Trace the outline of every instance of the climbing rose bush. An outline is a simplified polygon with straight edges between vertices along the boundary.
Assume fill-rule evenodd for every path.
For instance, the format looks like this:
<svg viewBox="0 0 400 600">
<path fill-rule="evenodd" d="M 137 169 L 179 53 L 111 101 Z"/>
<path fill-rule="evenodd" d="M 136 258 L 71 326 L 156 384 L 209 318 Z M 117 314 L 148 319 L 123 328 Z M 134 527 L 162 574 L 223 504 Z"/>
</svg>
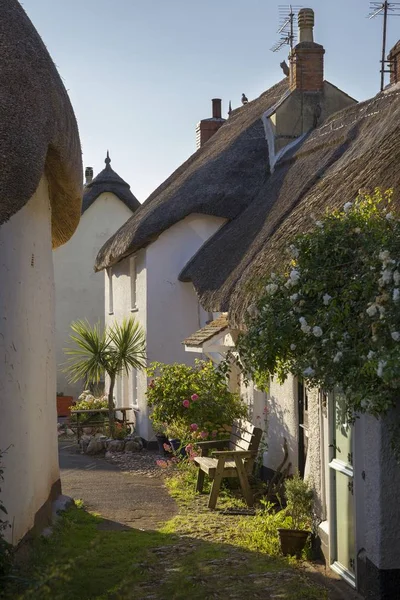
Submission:
<svg viewBox="0 0 400 600">
<path fill-rule="evenodd" d="M 400 384 L 400 222 L 399 215 L 390 210 L 391 190 L 384 193 L 377 189 L 373 194 L 361 193 L 354 203 L 347 202 L 342 210 L 336 211 L 315 222 L 312 230 L 295 238 L 288 248 L 288 258 L 282 273 L 271 273 L 264 283 L 263 292 L 257 302 L 248 308 L 248 331 L 237 341 L 241 360 L 249 375 L 256 380 L 267 376 L 275 376 L 282 381 L 291 373 L 306 380 L 308 384 L 329 390 L 338 385 L 344 390 L 347 400 L 347 413 L 350 418 L 357 412 L 367 412 L 377 416 L 385 413 L 398 397 Z"/>
<path fill-rule="evenodd" d="M 175 432 L 171 437 L 178 437 L 182 439 L 195 440 L 216 439 L 222 432 L 226 438 L 226 430 L 224 426 L 231 425 L 234 419 L 247 416 L 247 407 L 240 399 L 238 395 L 230 392 L 227 386 L 226 370 L 219 368 L 210 361 L 195 360 L 195 367 L 179 363 L 172 364 L 152 363 L 147 372 L 151 379 L 148 386 L 147 393 L 148 404 L 152 409 L 151 418 L 157 431 Z"/>
</svg>

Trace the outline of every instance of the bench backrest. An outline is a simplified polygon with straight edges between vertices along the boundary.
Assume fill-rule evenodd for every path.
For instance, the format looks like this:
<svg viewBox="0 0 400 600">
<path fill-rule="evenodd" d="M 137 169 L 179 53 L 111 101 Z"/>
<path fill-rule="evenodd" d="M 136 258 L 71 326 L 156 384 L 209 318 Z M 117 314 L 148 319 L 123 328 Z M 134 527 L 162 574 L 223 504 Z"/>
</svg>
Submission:
<svg viewBox="0 0 400 600">
<path fill-rule="evenodd" d="M 233 423 L 230 437 L 229 450 L 247 451 L 252 452 L 252 458 L 245 461 L 246 471 L 251 472 L 255 461 L 262 436 L 262 430 L 245 420 L 238 420 Z"/>
</svg>

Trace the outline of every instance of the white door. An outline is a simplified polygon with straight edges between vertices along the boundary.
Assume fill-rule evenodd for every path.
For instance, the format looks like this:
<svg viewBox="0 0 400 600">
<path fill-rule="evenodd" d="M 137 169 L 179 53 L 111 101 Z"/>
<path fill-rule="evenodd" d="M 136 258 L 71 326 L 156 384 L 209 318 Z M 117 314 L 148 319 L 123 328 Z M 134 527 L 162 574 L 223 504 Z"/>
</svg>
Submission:
<svg viewBox="0 0 400 600">
<path fill-rule="evenodd" d="M 330 462 L 331 498 L 331 567 L 349 583 L 355 587 L 356 582 L 355 563 L 355 529 L 353 452 L 353 426 L 347 423 L 343 408 L 344 404 L 344 396 L 339 390 L 335 390 L 329 397 L 330 407 L 330 427 L 332 458 Z"/>
</svg>

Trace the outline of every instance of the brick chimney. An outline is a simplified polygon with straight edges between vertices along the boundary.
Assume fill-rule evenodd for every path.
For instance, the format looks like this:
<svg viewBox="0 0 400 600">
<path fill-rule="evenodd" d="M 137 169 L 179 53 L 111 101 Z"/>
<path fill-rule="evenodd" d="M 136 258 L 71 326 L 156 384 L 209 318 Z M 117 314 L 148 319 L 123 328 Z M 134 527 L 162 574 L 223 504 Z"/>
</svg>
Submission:
<svg viewBox="0 0 400 600">
<path fill-rule="evenodd" d="M 313 33 L 314 25 L 314 11 L 308 7 L 300 10 L 298 14 L 299 42 L 294 48 L 290 58 L 291 65 L 290 74 L 290 87 L 292 91 L 298 90 L 304 92 L 319 92 L 323 91 L 324 81 L 324 58 L 325 50 L 322 46 L 314 42 L 314 37 Z"/>
<path fill-rule="evenodd" d="M 93 179 L 93 168 L 91 167 L 86 167 L 85 172 L 85 185 L 90 184 Z"/>
<path fill-rule="evenodd" d="M 390 61 L 390 72 L 391 70 L 390 79 L 390 84 L 394 84 L 400 82 L 400 39 L 394 47 L 393 47 L 388 56 L 388 61 Z"/>
<path fill-rule="evenodd" d="M 216 99 L 212 99 L 212 117 L 208 119 L 204 119 L 198 123 L 196 130 L 196 144 L 198 150 L 201 146 L 205 143 L 213 136 L 224 123 L 226 121 L 222 117 L 221 103 L 221 99 L 214 98 Z"/>
</svg>

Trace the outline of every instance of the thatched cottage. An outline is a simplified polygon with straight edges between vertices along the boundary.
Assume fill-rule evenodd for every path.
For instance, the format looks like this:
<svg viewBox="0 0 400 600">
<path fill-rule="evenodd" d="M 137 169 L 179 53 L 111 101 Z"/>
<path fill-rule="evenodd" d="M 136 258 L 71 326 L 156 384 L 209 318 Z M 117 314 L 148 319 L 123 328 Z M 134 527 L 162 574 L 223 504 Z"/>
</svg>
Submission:
<svg viewBox="0 0 400 600">
<path fill-rule="evenodd" d="M 105 315 L 104 276 L 94 273 L 93 266 L 97 253 L 102 246 L 132 215 L 141 205 L 131 191 L 129 185 L 112 169 L 110 156 L 107 151 L 104 168 L 94 179 L 92 167 L 85 168 L 85 185 L 83 194 L 82 211 L 79 225 L 69 242 L 53 252 L 56 290 L 56 341 L 57 379 L 57 392 L 76 399 L 83 390 L 84 382 L 71 383 L 63 370 L 63 364 L 67 361 L 63 350 L 71 344 L 69 337 L 71 332 L 70 324 L 77 319 L 86 319 L 92 324 L 98 322 L 104 326 Z"/>
<path fill-rule="evenodd" d="M 400 103 L 398 45 L 392 50 L 391 86 L 375 98 L 359 104 L 323 79 L 323 47 L 313 41 L 313 11 L 304 8 L 299 14 L 300 41 L 293 52 L 289 77 L 255 100 L 234 111 L 206 143 L 151 196 L 131 220 L 100 250 L 95 267 L 128 272 L 128 260 L 140 260 L 142 287 L 136 289 L 143 301 L 143 322 L 149 326 L 148 347 L 152 359 L 176 360 L 180 338 L 192 356 L 206 356 L 218 361 L 233 346 L 254 292 L 253 282 L 278 265 L 291 236 L 312 226 L 311 214 L 318 216 L 328 207 L 338 207 L 355 197 L 360 187 L 399 187 L 399 129 Z M 262 418 L 265 407 L 268 411 L 268 450 L 263 457 L 266 473 L 275 470 L 283 458 L 283 437 L 287 440 L 289 462 L 312 480 L 316 492 L 320 539 L 327 563 L 349 583 L 375 600 L 397 597 L 400 568 L 400 550 L 397 532 L 400 515 L 397 499 L 400 479 L 391 455 L 385 422 L 365 417 L 358 420 L 354 429 L 343 423 L 339 428 L 335 417 L 341 396 L 312 393 L 298 381 L 290 377 L 282 387 L 272 382 L 267 396 L 253 385 L 240 389 L 250 405 L 255 420 Z M 220 225 L 186 262 L 190 250 L 184 243 L 190 215 L 197 218 L 220 217 Z M 142 259 L 149 252 L 156 252 L 159 239 L 169 242 L 178 226 L 181 235 L 175 261 L 164 278 L 162 254 L 156 253 L 162 267 L 154 269 Z M 145 380 L 136 392 L 140 434 L 146 417 Z M 190 322 L 198 315 L 209 315 L 209 324 L 189 331 Z M 112 299 L 121 316 L 128 311 L 118 290 Z M 165 286 L 173 301 L 163 304 Z M 147 277 L 157 298 L 147 294 Z M 153 303 L 150 312 L 146 313 L 147 302 Z M 184 319 L 186 309 L 193 318 Z M 391 490 L 389 499 L 384 490 Z"/>
<path fill-rule="evenodd" d="M 220 312 L 230 316 L 211 324 L 185 340 L 188 351 L 222 352 L 232 348 L 246 310 L 252 302 L 256 282 L 280 265 L 290 238 L 313 226 L 312 214 L 317 218 L 328 208 L 339 208 L 356 197 L 360 188 L 395 188 L 394 203 L 400 205 L 400 72 L 395 61 L 390 83 L 384 92 L 369 100 L 349 107 L 333 115 L 278 160 L 275 169 L 246 210 L 227 224 L 205 244 L 180 274 L 180 281 L 192 283 L 202 306 L 210 312 Z M 319 533 L 327 563 L 348 582 L 372 600 L 392 599 L 398 596 L 400 576 L 400 507 L 398 501 L 400 489 L 400 473 L 390 446 L 390 423 L 399 416 L 393 413 L 381 421 L 365 416 L 358 418 L 353 428 L 339 420 L 341 397 L 338 392 L 327 395 L 306 390 L 295 378 L 289 378 L 282 387 L 272 381 L 267 399 L 269 448 L 264 458 L 264 466 L 275 470 L 282 459 L 282 437 L 286 437 L 289 449 L 289 461 L 312 480 L 318 501 Z M 260 393 L 253 393 L 254 385 L 243 392 L 249 394 L 255 406 Z M 400 47 L 398 43 L 389 56 L 399 56 Z"/>
<path fill-rule="evenodd" d="M 52 501 L 61 493 L 57 449 L 56 416 L 56 384 L 54 324 L 55 302 L 52 250 L 67 242 L 75 230 L 80 220 L 82 180 L 81 150 L 76 120 L 66 91 L 57 70 L 37 32 L 17 0 L 1 0 L 0 41 L 2 56 L 0 67 L 0 144 L 3 163 L 0 173 L 0 263 L 1 276 L 0 303 L 0 449 L 6 452 L 2 459 L 5 469 L 2 497 L 12 528 L 5 534 L 15 544 L 33 527 L 46 525 L 50 517 Z"/>
<path fill-rule="evenodd" d="M 333 113 L 355 104 L 355 100 L 324 79 L 324 48 L 313 41 L 314 12 L 308 9 L 300 12 L 300 41 L 294 51 L 293 68 L 290 75 L 253 101 L 232 112 L 226 121 L 221 118 L 220 100 L 214 99 L 212 117 L 199 123 L 196 133 L 200 148 L 159 187 L 103 247 L 98 254 L 95 269 L 106 271 L 107 319 L 120 319 L 134 312 L 146 332 L 148 360 L 152 361 L 193 363 L 194 355 L 185 351 L 182 341 L 215 317 L 215 309 L 205 310 L 191 282 L 185 281 L 184 273 L 205 242 L 218 239 L 229 223 L 239 222 L 273 174 L 278 161 L 304 140 L 309 131 L 321 124 Z M 147 377 L 141 372 L 120 378 L 116 398 L 117 404 L 134 407 L 139 434 L 146 439 L 151 438 L 146 400 Z M 244 251 L 233 237 L 230 245 L 231 261 Z M 208 272 L 226 268 L 216 253 Z M 239 237 L 249 244 L 253 233 L 242 227 Z M 265 395 L 259 395 L 257 401 L 262 405 L 265 401 Z"/>
</svg>

